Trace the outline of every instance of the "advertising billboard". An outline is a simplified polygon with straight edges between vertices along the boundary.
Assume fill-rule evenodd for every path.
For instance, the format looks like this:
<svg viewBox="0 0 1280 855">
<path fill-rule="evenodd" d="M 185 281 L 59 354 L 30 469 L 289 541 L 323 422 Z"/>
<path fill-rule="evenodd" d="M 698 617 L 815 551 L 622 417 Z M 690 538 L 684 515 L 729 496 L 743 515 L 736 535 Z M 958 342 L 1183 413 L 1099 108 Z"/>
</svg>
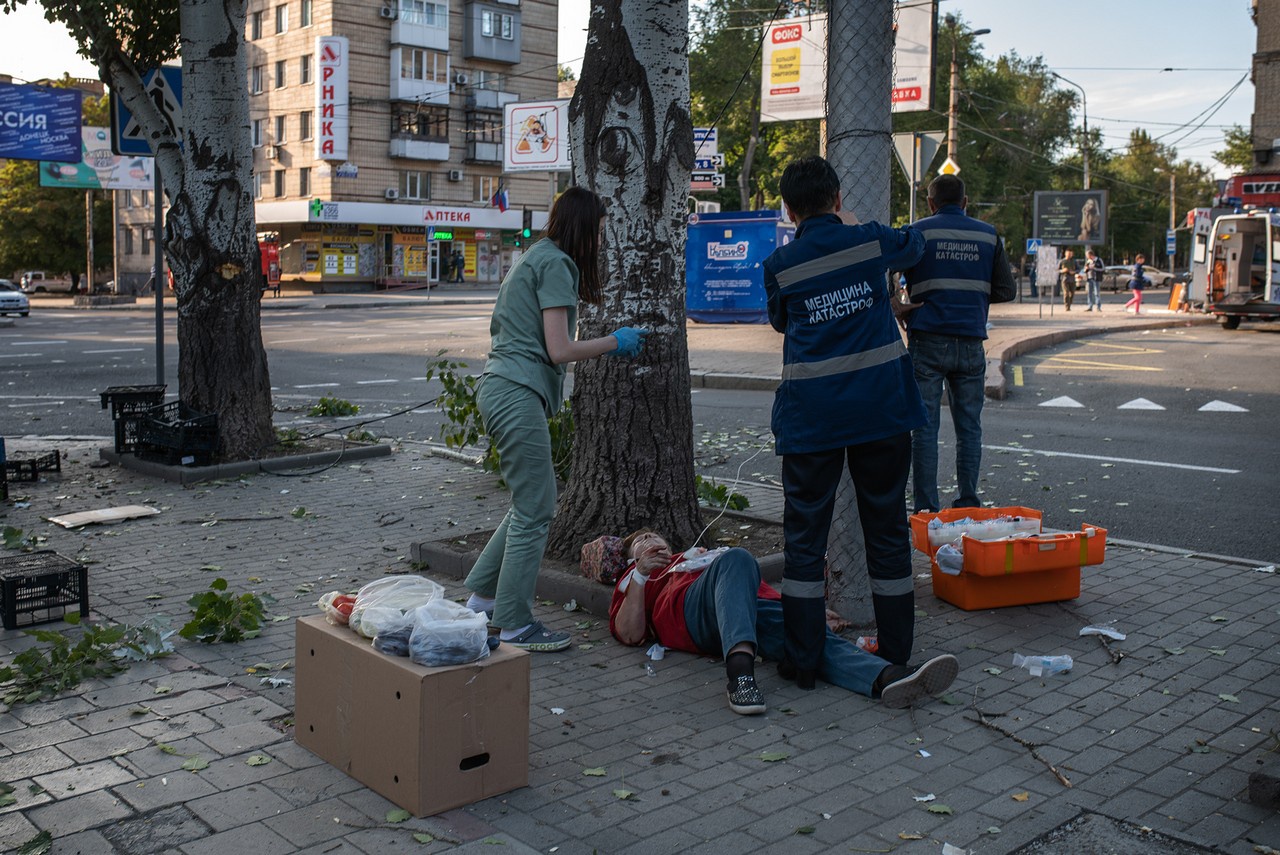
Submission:
<svg viewBox="0 0 1280 855">
<path fill-rule="evenodd" d="M 808 15 L 772 23 L 766 31 L 763 44 L 761 121 L 776 121 L 824 118 L 827 77 L 826 49 L 828 24 L 826 15 Z M 936 29 L 936 4 L 931 2 L 900 2 L 895 3 L 895 35 L 890 99 L 892 112 L 928 111 L 933 107 L 934 37 Z"/>
<path fill-rule="evenodd" d="M 1106 242 L 1107 226 L 1107 190 L 1087 190 L 1083 191 L 1037 191 L 1034 195 L 1033 235 L 1050 245 L 1100 245 Z"/>
<path fill-rule="evenodd" d="M 538 102 L 508 103 L 504 109 L 503 154 L 504 172 L 535 171 L 570 171 L 568 110 L 570 101 L 565 99 Z"/>
<path fill-rule="evenodd" d="M 117 156 L 112 151 L 109 128 L 86 126 L 81 128 L 82 156 L 79 163 L 41 161 L 39 173 L 41 186 L 86 189 L 131 190 L 148 190 L 154 188 L 153 157 Z"/>
<path fill-rule="evenodd" d="M 350 66 L 349 41 L 345 36 L 323 36 L 316 39 L 316 52 L 318 59 L 319 80 L 315 88 L 316 100 L 317 129 L 315 135 L 315 156 L 317 160 L 348 161 L 349 127 L 349 88 Z"/>
<path fill-rule="evenodd" d="M 81 158 L 81 107 L 83 94 L 80 90 L 0 83 L 0 158 L 77 163 Z"/>
</svg>

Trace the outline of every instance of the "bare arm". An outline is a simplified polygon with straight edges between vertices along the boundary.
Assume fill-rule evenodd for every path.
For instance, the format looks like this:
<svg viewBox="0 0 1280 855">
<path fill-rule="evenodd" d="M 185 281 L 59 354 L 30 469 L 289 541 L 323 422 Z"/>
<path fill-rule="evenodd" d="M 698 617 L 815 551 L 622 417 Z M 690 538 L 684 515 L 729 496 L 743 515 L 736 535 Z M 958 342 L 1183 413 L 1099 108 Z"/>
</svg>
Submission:
<svg viewBox="0 0 1280 855">
<path fill-rule="evenodd" d="M 624 600 L 614 618 L 613 627 L 615 635 L 622 643 L 633 646 L 642 644 L 648 637 L 648 616 L 645 606 L 645 585 L 637 584 L 635 579 L 631 578 L 624 595 Z M 667 548 L 655 545 L 647 548 L 636 559 L 635 570 L 646 577 L 656 570 L 661 570 L 671 562 L 672 556 Z"/>
<path fill-rule="evenodd" d="M 555 364 L 562 364 L 600 356 L 615 351 L 618 347 L 618 341 L 613 335 L 581 341 L 570 339 L 568 332 L 567 307 L 554 307 L 542 310 L 544 333 L 549 359 Z"/>
</svg>

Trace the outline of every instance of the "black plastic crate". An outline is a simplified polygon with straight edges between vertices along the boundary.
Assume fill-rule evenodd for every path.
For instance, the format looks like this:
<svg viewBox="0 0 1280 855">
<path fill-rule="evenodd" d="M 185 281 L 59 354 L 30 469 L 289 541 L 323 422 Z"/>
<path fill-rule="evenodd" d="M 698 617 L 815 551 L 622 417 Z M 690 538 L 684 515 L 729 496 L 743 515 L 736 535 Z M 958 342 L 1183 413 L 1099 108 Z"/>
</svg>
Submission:
<svg viewBox="0 0 1280 855">
<path fill-rule="evenodd" d="M 163 404 L 166 390 L 166 385 L 132 385 L 130 386 L 113 386 L 100 393 L 101 408 L 105 409 L 110 405 L 113 420 L 118 420 L 124 416 L 138 416 L 147 414 L 150 410 Z"/>
<path fill-rule="evenodd" d="M 36 482 L 39 477 L 39 472 L 61 472 L 60 452 L 55 450 L 48 453 L 31 458 L 19 459 L 5 459 L 4 466 L 7 481 L 22 481 Z"/>
<path fill-rule="evenodd" d="M 6 630 L 18 629 L 20 616 L 25 616 L 24 625 L 46 623 L 62 619 L 70 606 L 78 606 L 81 618 L 87 618 L 89 614 L 87 568 L 53 551 L 47 550 L 0 558 L 0 617 Z"/>
<path fill-rule="evenodd" d="M 199 413 L 179 400 L 153 409 L 139 423 L 137 452 L 142 458 L 172 465 L 206 465 L 212 462 L 218 443 L 217 415 Z"/>
<path fill-rule="evenodd" d="M 114 421 L 115 453 L 135 453 L 139 448 L 139 437 L 142 420 L 146 417 L 145 416 L 122 416 Z"/>
</svg>

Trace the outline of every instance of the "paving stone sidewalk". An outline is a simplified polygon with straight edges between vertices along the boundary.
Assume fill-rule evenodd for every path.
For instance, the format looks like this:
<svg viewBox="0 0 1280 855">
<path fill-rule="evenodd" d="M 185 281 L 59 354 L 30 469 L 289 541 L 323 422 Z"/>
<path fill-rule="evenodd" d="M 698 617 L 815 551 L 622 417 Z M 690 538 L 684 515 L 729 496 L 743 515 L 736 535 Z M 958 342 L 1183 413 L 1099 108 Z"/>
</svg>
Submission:
<svg viewBox="0 0 1280 855">
<path fill-rule="evenodd" d="M 410 571 L 409 544 L 494 527 L 507 502 L 491 476 L 409 445 L 393 455 L 298 477 L 255 476 L 181 489 L 117 468 L 89 468 L 97 448 L 72 446 L 63 473 L 14 490 L 28 506 L 8 508 L 0 523 L 46 539 L 41 545 L 89 563 L 93 619 L 134 623 L 159 613 L 184 622 L 187 598 L 220 576 L 237 592 L 253 590 L 276 598 L 262 637 L 238 644 L 178 643 L 176 654 L 82 686 L 56 701 L 18 705 L 0 714 L 0 782 L 12 785 L 15 803 L 0 809 L 0 848 L 9 851 L 47 829 L 56 853 L 355 853 L 473 851 L 593 853 L 888 851 L 937 854 L 944 842 L 980 853 L 1013 853 L 1083 814 L 1112 817 L 1184 845 L 1243 855 L 1280 847 L 1280 814 L 1247 801 L 1248 774 L 1275 756 L 1280 725 L 1280 579 L 1256 566 L 1172 551 L 1112 546 L 1102 567 L 1086 568 L 1081 598 L 1064 603 L 965 613 L 934 598 L 923 558 L 917 558 L 917 658 L 948 651 L 961 658 L 961 675 L 947 697 L 913 711 L 893 711 L 829 686 L 803 693 L 760 667 L 770 709 L 765 717 L 739 718 L 726 709 L 721 666 L 704 658 L 671 652 L 648 676 L 642 652 L 615 644 L 600 618 L 542 602 L 538 617 L 576 635 L 569 652 L 533 656 L 529 787 L 435 817 L 388 823 L 392 804 L 292 743 L 293 686 L 271 687 L 263 677 L 292 677 L 293 618 L 314 613 L 313 603 L 325 590 L 353 588 L 380 575 Z M 55 513 L 139 503 L 162 509 L 157 516 L 70 532 L 42 521 Z M 1069 653 L 1076 661 L 1070 674 L 1038 679 L 1011 665 L 1012 653 Z M 1105 621 L 1128 634 L 1119 664 L 1080 627 Z M 21 632 L 2 632 L 0 662 L 32 643 Z M 195 773 L 182 768 L 193 757 L 209 764 Z M 1009 736 L 976 722 L 980 713 Z"/>
</svg>

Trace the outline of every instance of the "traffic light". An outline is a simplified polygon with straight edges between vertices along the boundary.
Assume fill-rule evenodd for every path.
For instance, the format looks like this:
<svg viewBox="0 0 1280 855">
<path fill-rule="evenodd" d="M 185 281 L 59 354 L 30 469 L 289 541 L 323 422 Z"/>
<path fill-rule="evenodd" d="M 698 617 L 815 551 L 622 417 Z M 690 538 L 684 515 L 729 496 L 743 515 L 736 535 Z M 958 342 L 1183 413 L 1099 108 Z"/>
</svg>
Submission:
<svg viewBox="0 0 1280 855">
<path fill-rule="evenodd" d="M 531 209 L 525 208 L 523 211 L 523 225 L 521 237 L 525 239 L 531 238 L 532 234 L 532 217 L 533 213 Z"/>
</svg>

